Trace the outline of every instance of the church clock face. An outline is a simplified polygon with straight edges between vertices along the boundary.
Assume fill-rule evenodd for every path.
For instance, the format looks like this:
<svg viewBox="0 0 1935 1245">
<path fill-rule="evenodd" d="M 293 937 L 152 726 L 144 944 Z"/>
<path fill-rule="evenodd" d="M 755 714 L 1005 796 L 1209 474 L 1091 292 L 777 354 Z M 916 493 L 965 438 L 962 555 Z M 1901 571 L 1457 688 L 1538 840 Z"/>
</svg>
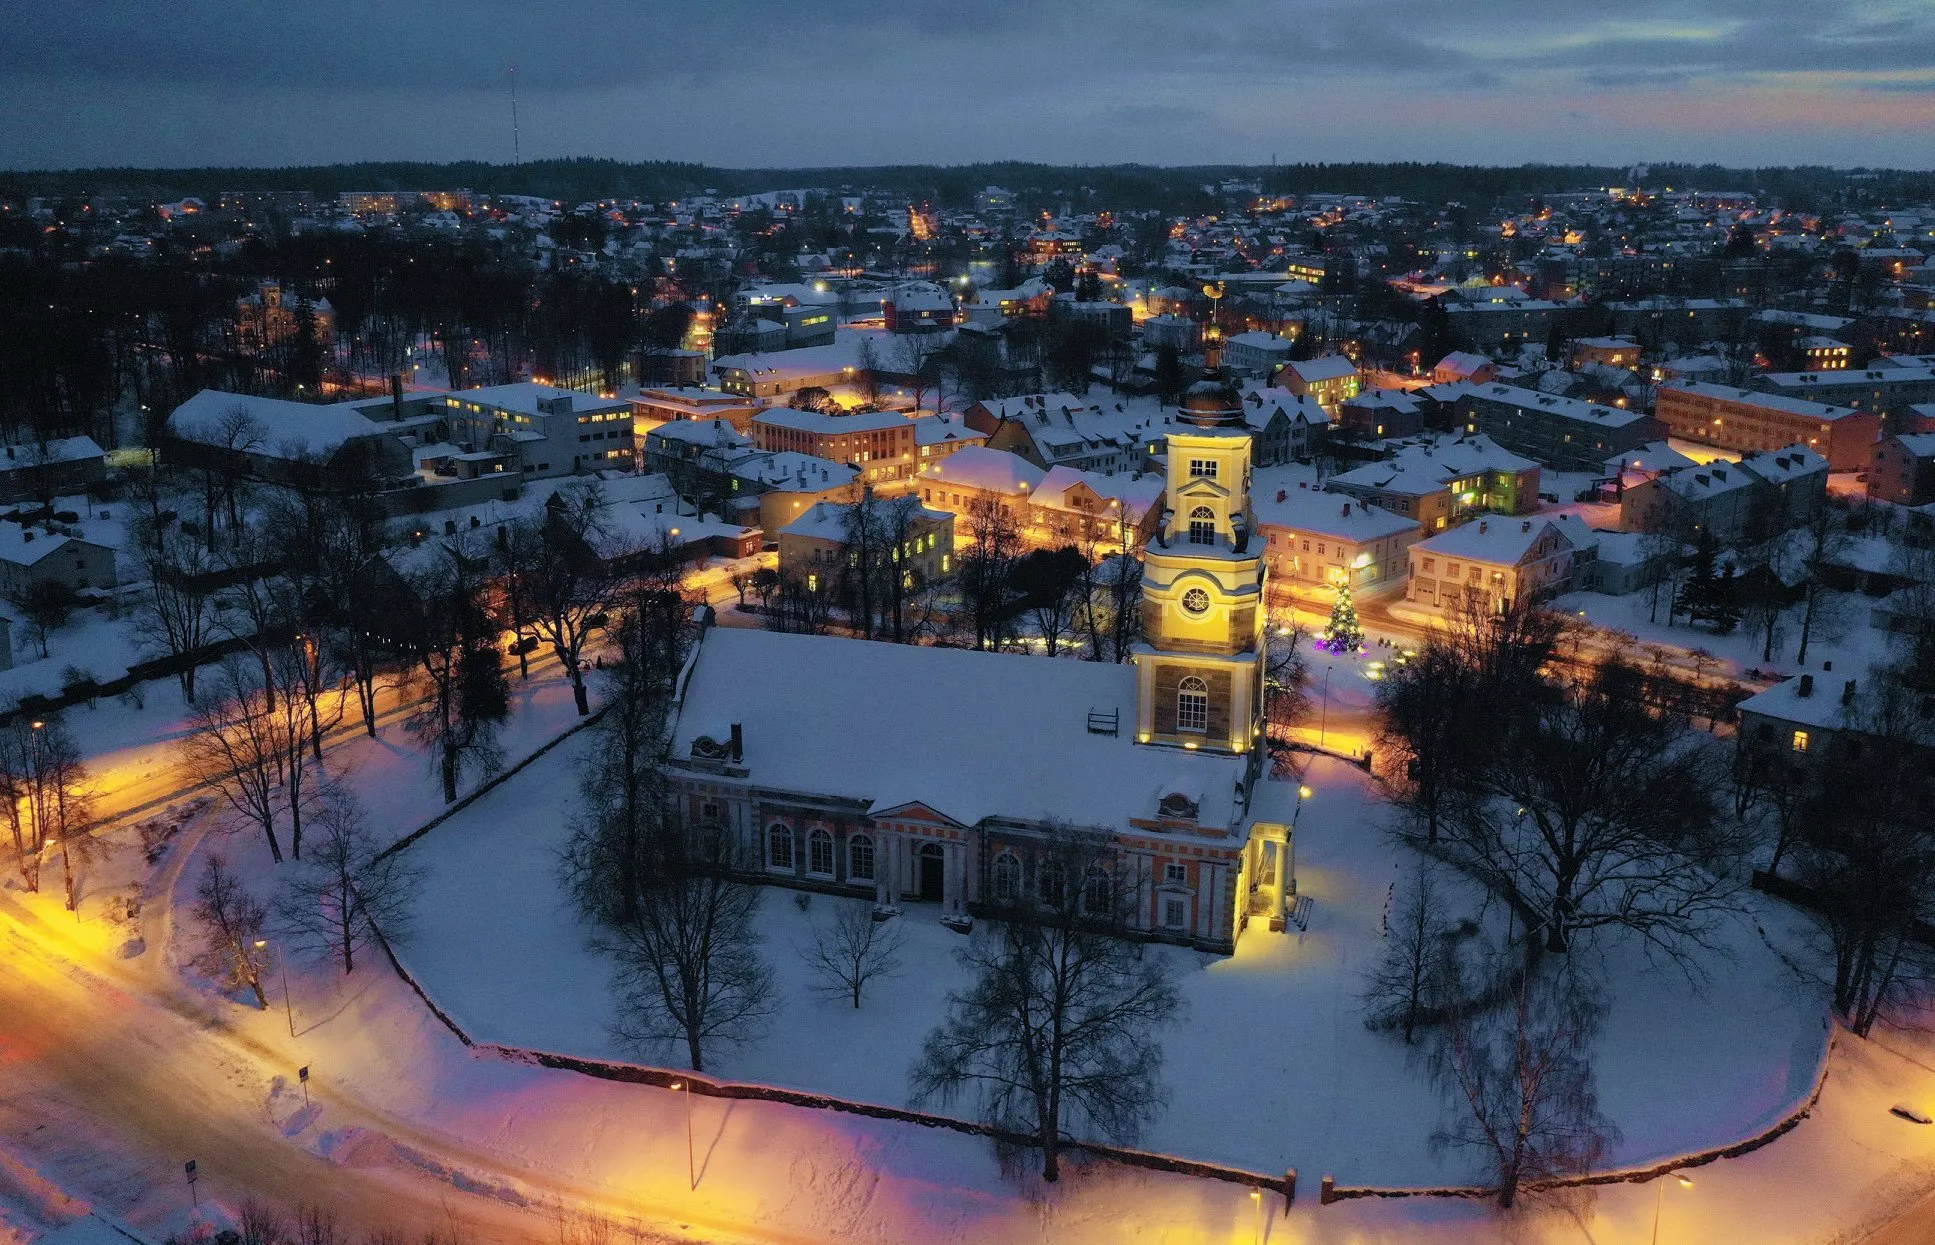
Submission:
<svg viewBox="0 0 1935 1245">
<path fill-rule="evenodd" d="M 1209 610 L 1211 602 L 1208 592 L 1201 588 L 1191 588 L 1184 593 L 1181 599 L 1182 610 L 1193 616 L 1201 616 Z"/>
</svg>

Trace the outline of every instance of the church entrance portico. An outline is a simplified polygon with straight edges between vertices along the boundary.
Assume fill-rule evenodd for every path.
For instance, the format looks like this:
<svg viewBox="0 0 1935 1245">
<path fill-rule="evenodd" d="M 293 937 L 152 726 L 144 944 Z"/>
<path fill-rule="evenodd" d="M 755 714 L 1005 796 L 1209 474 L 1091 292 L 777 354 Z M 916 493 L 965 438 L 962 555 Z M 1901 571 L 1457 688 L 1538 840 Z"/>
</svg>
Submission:
<svg viewBox="0 0 1935 1245">
<path fill-rule="evenodd" d="M 946 874 L 945 861 L 945 850 L 940 844 L 930 842 L 921 845 L 917 855 L 917 893 L 915 897 L 923 901 L 940 902 L 944 899 Z"/>
</svg>

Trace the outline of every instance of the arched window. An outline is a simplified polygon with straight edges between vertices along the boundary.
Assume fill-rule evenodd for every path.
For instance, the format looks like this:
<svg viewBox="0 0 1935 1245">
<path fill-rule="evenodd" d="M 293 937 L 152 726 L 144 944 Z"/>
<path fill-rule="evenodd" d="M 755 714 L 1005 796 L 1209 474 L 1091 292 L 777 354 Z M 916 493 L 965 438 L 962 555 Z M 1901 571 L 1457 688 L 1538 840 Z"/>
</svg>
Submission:
<svg viewBox="0 0 1935 1245">
<path fill-rule="evenodd" d="M 1013 904 L 1019 896 L 1021 869 L 1020 861 L 1011 853 L 1003 852 L 994 861 L 992 871 L 992 889 L 995 902 L 1002 904 Z"/>
<path fill-rule="evenodd" d="M 871 837 L 864 835 L 854 835 L 849 840 L 849 868 L 848 872 L 850 880 L 863 880 L 870 881 L 875 878 L 875 849 Z"/>
<path fill-rule="evenodd" d="M 1109 874 L 1099 866 L 1089 868 L 1084 878 L 1081 900 L 1081 908 L 1084 915 L 1095 917 L 1112 916 L 1115 905 L 1114 889 Z"/>
<path fill-rule="evenodd" d="M 794 840 L 792 830 L 784 824 L 774 823 L 767 832 L 767 864 L 769 868 L 791 870 L 794 865 Z"/>
<path fill-rule="evenodd" d="M 1066 873 L 1061 861 L 1047 860 L 1038 865 L 1036 883 L 1037 895 L 1042 904 L 1052 908 L 1061 906 L 1066 896 Z"/>
<path fill-rule="evenodd" d="M 808 836 L 809 855 L 807 864 L 809 873 L 825 876 L 832 876 L 834 869 L 834 844 L 831 834 L 822 828 L 815 828 Z"/>
<path fill-rule="evenodd" d="M 1191 511 L 1189 526 L 1189 539 L 1192 544 L 1213 544 L 1215 536 L 1215 514 L 1208 506 L 1198 506 Z"/>
<path fill-rule="evenodd" d="M 1208 728 L 1208 690 L 1206 682 L 1199 677 L 1189 676 L 1180 681 L 1177 696 L 1177 730 L 1185 732 L 1206 732 Z"/>
</svg>

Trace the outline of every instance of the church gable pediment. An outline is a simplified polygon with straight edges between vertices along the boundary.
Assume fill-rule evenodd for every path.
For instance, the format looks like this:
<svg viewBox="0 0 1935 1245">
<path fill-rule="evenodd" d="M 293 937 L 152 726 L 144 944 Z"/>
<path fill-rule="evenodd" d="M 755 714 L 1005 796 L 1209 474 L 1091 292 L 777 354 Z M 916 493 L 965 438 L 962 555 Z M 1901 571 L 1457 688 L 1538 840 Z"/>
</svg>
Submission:
<svg viewBox="0 0 1935 1245">
<path fill-rule="evenodd" d="M 1197 499 L 1221 499 L 1230 496 L 1230 490 L 1217 482 L 1206 478 L 1198 477 L 1174 487 L 1173 492 L 1178 498 Z"/>
<path fill-rule="evenodd" d="M 902 821 L 914 821 L 951 827 L 965 828 L 965 824 L 920 802 L 906 802 L 889 807 L 870 810 L 868 816 L 876 822 L 889 818 Z"/>
</svg>

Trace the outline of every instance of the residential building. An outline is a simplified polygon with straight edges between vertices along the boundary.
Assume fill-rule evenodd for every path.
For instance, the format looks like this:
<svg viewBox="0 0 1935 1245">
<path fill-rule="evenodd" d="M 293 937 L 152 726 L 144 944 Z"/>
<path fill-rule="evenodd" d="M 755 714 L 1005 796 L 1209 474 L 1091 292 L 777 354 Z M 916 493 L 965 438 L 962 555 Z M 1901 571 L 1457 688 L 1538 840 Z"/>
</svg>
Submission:
<svg viewBox="0 0 1935 1245">
<path fill-rule="evenodd" d="M 1823 457 L 1798 444 L 1772 453 L 1751 451 L 1735 464 L 1720 459 L 1706 464 L 1665 467 L 1650 477 L 1622 489 L 1620 527 L 1627 532 L 1679 532 L 1689 539 L 1704 533 L 1722 546 L 1745 537 L 1764 536 L 1807 523 L 1826 503 L 1829 464 Z"/>
<path fill-rule="evenodd" d="M 515 454 L 526 477 L 530 479 L 636 467 L 638 457 L 634 440 L 632 407 L 629 402 L 533 382 L 518 383 L 458 391 L 441 396 L 445 438 L 472 451 L 494 450 Z"/>
<path fill-rule="evenodd" d="M 5 446 L 0 463 L 0 502 L 31 500 L 47 501 L 59 495 L 91 492 L 103 484 L 106 474 L 105 453 L 90 437 L 79 436 Z"/>
<path fill-rule="evenodd" d="M 15 598 L 38 584 L 56 584 L 72 592 L 112 589 L 117 585 L 117 545 L 123 533 L 103 511 L 92 511 L 70 523 L 50 520 L 26 523 L 0 522 L 0 596 Z"/>
<path fill-rule="evenodd" d="M 1727 449 L 1773 450 L 1800 443 L 1827 457 L 1832 470 L 1859 470 L 1866 467 L 1882 424 L 1880 414 L 1778 394 L 1691 381 L 1676 381 L 1662 384 L 1657 391 L 1656 416 L 1674 436 Z"/>
<path fill-rule="evenodd" d="M 987 447 L 1019 454 L 1040 467 L 1067 466 L 1084 471 L 1107 473 L 1140 471 L 1146 467 L 1166 428 L 1152 415 L 1132 416 L 1121 401 L 1095 401 L 1065 392 L 989 399 L 971 405 L 963 414 L 965 424 L 988 435 Z"/>
<path fill-rule="evenodd" d="M 1922 365 L 1910 366 L 1875 366 L 1864 369 L 1762 373 L 1749 381 L 1753 388 L 1795 400 L 1853 408 L 1869 414 L 1893 415 L 1921 403 L 1935 402 L 1935 366 Z"/>
<path fill-rule="evenodd" d="M 1250 428 L 1253 441 L 1253 464 L 1259 467 L 1270 467 L 1292 462 L 1309 462 L 1327 436 L 1332 416 L 1311 396 L 1294 394 L 1284 387 L 1251 389 L 1243 395 L 1241 408 L 1246 426 Z"/>
<path fill-rule="evenodd" d="M 726 354 L 714 360 L 712 371 L 720 389 L 743 396 L 773 398 L 810 388 L 829 388 L 856 380 L 859 368 L 843 345 L 835 345 L 768 353 Z"/>
<path fill-rule="evenodd" d="M 917 448 L 918 469 L 923 469 L 968 446 L 985 446 L 988 435 L 968 426 L 961 415 L 948 412 L 915 417 L 915 436 Z"/>
<path fill-rule="evenodd" d="M 1407 550 L 1421 536 L 1418 525 L 1409 518 L 1342 494 L 1302 487 L 1276 490 L 1274 495 L 1251 498 L 1272 581 L 1283 586 L 1336 587 L 1347 582 L 1354 592 L 1367 592 L 1402 581 L 1408 569 Z"/>
<path fill-rule="evenodd" d="M 876 486 L 912 479 L 919 468 L 915 420 L 897 412 L 874 412 L 846 415 L 772 406 L 754 416 L 750 425 L 756 447 L 764 451 L 790 451 L 857 466 L 865 483 Z"/>
<path fill-rule="evenodd" d="M 1572 584 L 1575 544 L 1552 520 L 1529 518 L 1520 520 L 1482 519 L 1419 541 L 1409 547 L 1410 575 L 1406 591 L 1406 600 L 1451 615 L 1470 609 L 1493 613 L 1569 590 Z"/>
<path fill-rule="evenodd" d="M 1915 508 L 1935 502 L 1935 432 L 1922 432 L 1885 437 L 1875 445 L 1868 471 L 1866 491 L 1869 498 Z"/>
<path fill-rule="evenodd" d="M 1327 411 L 1334 413 L 1344 402 L 1357 395 L 1361 387 L 1361 379 L 1355 364 L 1345 355 L 1329 355 L 1321 358 L 1288 362 L 1279 379 L 1293 394 L 1306 395 L 1314 399 Z"/>
<path fill-rule="evenodd" d="M 1105 553 L 1130 551 L 1141 547 L 1155 534 L 1164 488 L 1162 479 L 1154 474 L 1136 477 L 1090 473 L 1059 465 L 1048 470 L 1028 491 L 1023 539 L 1035 547 L 1058 548 L 1071 545 L 1086 551 Z"/>
<path fill-rule="evenodd" d="M 1397 447 L 1391 457 L 1332 476 L 1324 487 L 1408 518 L 1424 536 L 1443 531 L 1483 513 L 1526 514 L 1538 509 L 1540 465 L 1506 450 L 1482 434 L 1451 438 L 1427 438 Z"/>
<path fill-rule="evenodd" d="M 1368 390 L 1344 402 L 1338 409 L 1336 424 L 1341 433 L 1358 440 L 1376 440 L 1417 436 L 1424 431 L 1424 403 L 1411 394 L 1401 390 Z"/>
<path fill-rule="evenodd" d="M 966 515 L 978 501 L 991 501 L 1007 510 L 1019 528 L 1030 523 L 1029 496 L 1047 474 L 1044 469 L 1016 454 L 985 447 L 970 446 L 962 448 L 943 461 L 922 468 L 916 485 L 923 504 Z"/>
<path fill-rule="evenodd" d="M 1554 318 L 1561 310 L 1561 305 L 1544 299 L 1473 303 L 1447 303 L 1445 312 L 1452 331 L 1465 341 L 1483 350 L 1497 351 L 1531 342 L 1544 342 L 1548 336 Z"/>
<path fill-rule="evenodd" d="M 1455 351 L 1448 354 L 1433 367 L 1432 380 L 1436 384 L 1466 383 L 1476 385 L 1493 380 L 1497 374 L 1497 366 L 1491 359 L 1483 355 L 1464 351 Z"/>
<path fill-rule="evenodd" d="M 782 575 L 804 579 L 812 589 L 834 584 L 855 560 L 848 547 L 856 508 L 870 505 L 877 513 L 899 503 L 873 498 L 850 503 L 816 502 L 777 532 L 778 566 Z M 904 522 L 903 539 L 879 551 L 878 556 L 895 564 L 908 583 L 935 583 L 954 572 L 954 514 L 915 504 Z M 883 524 L 899 522 L 876 513 L 876 531 L 885 531 Z"/>
<path fill-rule="evenodd" d="M 743 434 L 749 432 L 753 416 L 766 407 L 766 402 L 719 389 L 696 386 L 644 388 L 626 399 L 632 407 L 634 436 L 641 444 L 652 430 L 665 423 L 676 421 L 706 421 L 722 418 Z"/>
<path fill-rule="evenodd" d="M 1629 336 L 1580 337 L 1571 343 L 1570 367 L 1576 369 L 1589 365 L 1599 365 L 1632 370 L 1638 366 L 1641 354 L 1641 346 Z"/>
<path fill-rule="evenodd" d="M 1604 405 L 1494 382 L 1469 388 L 1462 400 L 1467 429 L 1486 434 L 1509 451 L 1527 456 L 1548 467 L 1564 471 L 1596 471 L 1607 458 L 1666 435 L 1660 423 L 1636 410 Z"/>
<path fill-rule="evenodd" d="M 205 466 L 304 490 L 361 489 L 398 485 L 413 474 L 410 451 L 392 429 L 373 421 L 350 404 L 318 405 L 204 389 L 180 405 L 168 418 L 160 450 L 165 461 L 182 466 Z"/>
<path fill-rule="evenodd" d="M 1294 343 L 1288 338 L 1264 331 L 1246 331 L 1224 339 L 1222 359 L 1224 366 L 1238 376 L 1266 380 L 1279 367 L 1289 362 Z M 1145 338 L 1149 328 L 1145 323 Z"/>
<path fill-rule="evenodd" d="M 938 332 L 955 327 L 957 311 L 953 296 L 939 286 L 928 282 L 917 282 L 899 286 L 889 293 L 882 305 L 886 327 L 890 333 Z"/>
</svg>

